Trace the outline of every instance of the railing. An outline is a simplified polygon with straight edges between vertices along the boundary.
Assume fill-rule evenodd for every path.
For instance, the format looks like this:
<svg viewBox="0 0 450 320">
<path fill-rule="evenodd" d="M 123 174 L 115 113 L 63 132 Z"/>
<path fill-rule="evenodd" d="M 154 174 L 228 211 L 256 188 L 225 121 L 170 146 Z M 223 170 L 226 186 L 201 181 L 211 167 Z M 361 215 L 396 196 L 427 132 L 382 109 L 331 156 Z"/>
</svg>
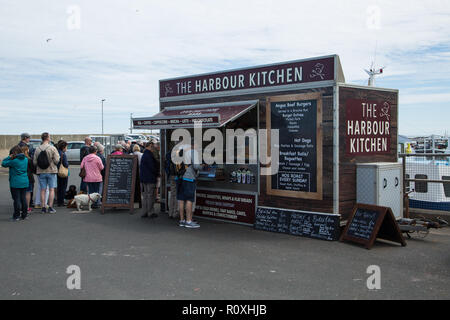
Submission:
<svg viewBox="0 0 450 320">
<path fill-rule="evenodd" d="M 409 214 L 410 208 L 417 212 L 434 211 L 440 212 L 445 211 L 450 211 L 450 153 L 416 153 L 414 154 L 399 154 L 403 167 L 403 185 L 405 198 L 404 199 L 405 217 L 409 218 Z"/>
</svg>

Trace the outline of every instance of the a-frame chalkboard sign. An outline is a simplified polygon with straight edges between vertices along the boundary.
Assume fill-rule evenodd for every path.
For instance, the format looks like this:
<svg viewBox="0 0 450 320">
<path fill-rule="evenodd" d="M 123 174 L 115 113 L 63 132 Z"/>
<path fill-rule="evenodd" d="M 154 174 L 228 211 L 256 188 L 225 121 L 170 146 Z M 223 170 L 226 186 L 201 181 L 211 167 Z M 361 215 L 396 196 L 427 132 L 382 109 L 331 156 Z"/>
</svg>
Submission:
<svg viewBox="0 0 450 320">
<path fill-rule="evenodd" d="M 137 157 L 136 155 L 109 155 L 107 159 L 105 175 L 105 179 L 102 198 L 102 206 L 101 211 L 103 215 L 106 208 L 129 208 L 131 214 L 132 212 L 133 214 L 136 183 L 137 168 L 138 164 Z"/>
<path fill-rule="evenodd" d="M 399 228 L 391 209 L 387 207 L 383 207 L 363 204 L 356 204 L 340 239 L 342 241 L 350 241 L 362 244 L 369 250 L 372 246 L 377 238 L 399 243 L 403 246 L 406 246 L 406 243 Z"/>
</svg>

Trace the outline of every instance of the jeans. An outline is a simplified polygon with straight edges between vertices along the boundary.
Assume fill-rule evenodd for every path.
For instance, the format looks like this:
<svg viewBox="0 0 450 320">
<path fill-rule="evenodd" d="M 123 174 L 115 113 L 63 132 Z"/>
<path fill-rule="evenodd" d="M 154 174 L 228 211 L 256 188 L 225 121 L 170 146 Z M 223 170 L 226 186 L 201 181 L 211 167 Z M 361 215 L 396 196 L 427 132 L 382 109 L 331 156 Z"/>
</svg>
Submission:
<svg viewBox="0 0 450 320">
<path fill-rule="evenodd" d="M 67 187 L 68 183 L 68 179 L 67 177 L 65 178 L 57 177 L 57 205 L 62 206 L 64 205 L 64 200 Z"/>
<path fill-rule="evenodd" d="M 87 193 L 87 183 L 82 180 L 84 179 L 81 179 L 80 187 L 80 191 L 82 191 L 86 193 Z"/>
<path fill-rule="evenodd" d="M 86 185 L 87 183 L 88 194 L 97 193 L 99 193 L 100 189 L 100 186 L 101 182 L 87 182 Z M 94 206 L 98 206 L 99 202 L 100 201 L 96 201 L 94 204 Z"/>
<path fill-rule="evenodd" d="M 27 217 L 27 213 L 28 207 L 26 199 L 26 192 L 27 188 L 10 188 L 11 194 L 13 199 L 14 209 L 13 219 L 18 219 L 21 215 L 22 219 L 23 219 Z M 21 213 L 22 210 L 22 215 Z"/>
</svg>

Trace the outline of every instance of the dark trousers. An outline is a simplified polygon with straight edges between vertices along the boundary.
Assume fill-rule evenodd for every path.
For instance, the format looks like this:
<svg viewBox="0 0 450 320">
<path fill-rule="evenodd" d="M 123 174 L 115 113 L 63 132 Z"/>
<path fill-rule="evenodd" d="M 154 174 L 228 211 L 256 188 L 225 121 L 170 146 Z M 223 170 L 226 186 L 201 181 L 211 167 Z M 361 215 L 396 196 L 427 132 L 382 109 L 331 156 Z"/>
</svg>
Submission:
<svg viewBox="0 0 450 320">
<path fill-rule="evenodd" d="M 28 207 L 26 199 L 26 189 L 28 188 L 10 188 L 11 194 L 13 199 L 14 209 L 13 219 L 18 219 L 19 217 L 26 218 L 27 214 Z M 21 213 L 22 210 L 22 215 Z"/>
<path fill-rule="evenodd" d="M 86 193 L 87 193 L 87 183 L 82 180 L 84 179 L 81 179 L 80 187 L 80 191 L 82 191 Z"/>
<path fill-rule="evenodd" d="M 97 193 L 99 193 L 100 189 L 100 182 L 88 182 L 87 184 L 88 194 Z M 94 206 L 98 206 L 99 201 L 96 201 L 94 204 Z"/>
<path fill-rule="evenodd" d="M 67 187 L 68 183 L 68 179 L 67 177 L 65 178 L 57 177 L 57 205 L 59 206 L 63 206 L 64 204 L 64 200 Z"/>
</svg>

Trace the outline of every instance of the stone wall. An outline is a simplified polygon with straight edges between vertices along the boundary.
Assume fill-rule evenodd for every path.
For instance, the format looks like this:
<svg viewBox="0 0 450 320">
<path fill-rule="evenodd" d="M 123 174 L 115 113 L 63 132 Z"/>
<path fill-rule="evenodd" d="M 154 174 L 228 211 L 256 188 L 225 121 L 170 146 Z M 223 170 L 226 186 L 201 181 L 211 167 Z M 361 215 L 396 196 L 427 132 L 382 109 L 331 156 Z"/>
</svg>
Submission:
<svg viewBox="0 0 450 320">
<path fill-rule="evenodd" d="M 20 135 L 0 135 L 0 159 L 5 158 L 8 154 L 9 150 L 15 145 L 17 145 L 20 141 Z M 74 135 L 62 134 L 51 134 L 51 138 L 54 143 L 60 140 L 73 141 L 83 141 L 85 137 L 94 134 L 78 134 Z M 41 139 L 41 135 L 31 135 L 31 139 Z"/>
</svg>

